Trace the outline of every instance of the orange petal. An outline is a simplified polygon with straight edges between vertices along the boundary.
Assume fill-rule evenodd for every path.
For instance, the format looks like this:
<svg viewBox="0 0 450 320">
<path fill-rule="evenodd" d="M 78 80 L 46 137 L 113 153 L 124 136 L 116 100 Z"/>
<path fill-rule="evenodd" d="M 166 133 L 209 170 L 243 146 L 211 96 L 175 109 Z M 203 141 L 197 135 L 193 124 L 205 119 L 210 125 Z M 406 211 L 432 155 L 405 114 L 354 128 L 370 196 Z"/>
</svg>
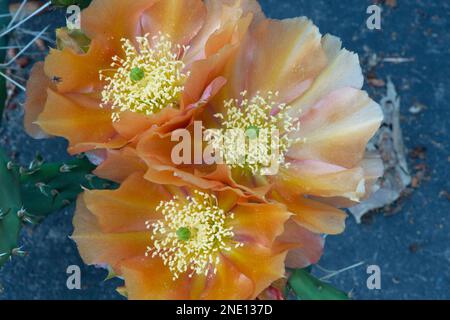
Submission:
<svg viewBox="0 0 450 320">
<path fill-rule="evenodd" d="M 178 175 L 179 170 L 172 167 L 155 164 L 151 161 L 146 161 L 147 166 L 147 170 L 145 173 L 144 178 L 154 183 L 165 184 L 165 183 L 177 186 L 183 186 L 187 185 L 191 182 L 189 178 L 193 174 L 184 173 L 182 170 L 180 173 L 185 175 L 186 180 L 179 176 Z"/>
<path fill-rule="evenodd" d="M 345 220 L 347 216 L 343 211 L 335 208 L 315 201 L 309 200 L 305 198 L 301 198 L 301 200 L 296 202 L 288 207 L 296 214 L 292 219 L 307 229 L 317 233 L 334 234 L 338 234 L 343 232 L 345 228 Z"/>
<path fill-rule="evenodd" d="M 224 212 L 228 212 L 232 210 L 236 205 L 239 199 L 239 195 L 236 189 L 228 188 L 224 189 L 224 190 L 217 193 L 218 205 Z"/>
<path fill-rule="evenodd" d="M 174 141 L 171 139 L 173 135 L 172 133 L 166 134 L 161 134 L 153 130 L 149 130 L 143 134 L 137 145 L 136 149 L 139 155 L 145 162 L 147 158 L 159 161 L 160 163 L 167 164 L 172 164 L 172 149 L 180 142 Z"/>
<path fill-rule="evenodd" d="M 51 86 L 51 82 L 44 72 L 44 63 L 38 62 L 33 67 L 31 71 L 30 77 L 27 83 L 27 88 L 26 92 L 27 96 L 25 106 L 24 126 L 27 133 L 34 138 L 38 139 L 47 138 L 48 136 L 35 122 L 43 110 L 47 99 L 47 88 Z"/>
<path fill-rule="evenodd" d="M 68 151 L 68 153 L 72 155 L 79 154 L 85 152 L 90 152 L 91 150 L 112 149 L 118 149 L 124 146 L 127 142 L 126 140 L 121 137 L 117 136 L 113 137 L 115 138 L 110 139 L 109 138 L 107 142 L 88 142 L 80 143 L 74 146 L 69 146 Z"/>
<path fill-rule="evenodd" d="M 231 170 L 233 182 L 238 186 L 251 193 L 263 199 L 267 193 L 272 188 L 271 182 L 268 177 L 259 175 L 254 175 L 247 171 L 243 170 L 240 168 L 235 168 Z"/>
<path fill-rule="evenodd" d="M 308 20 L 304 18 L 296 18 L 287 20 L 264 20 L 255 26 L 244 41 L 236 60 L 231 63 L 226 78 L 230 80 L 224 93 L 225 99 L 238 98 L 240 93 L 245 90 L 252 96 L 259 92 L 263 94 L 270 92 L 280 92 L 280 101 L 289 102 L 302 94 L 325 67 L 327 61 L 325 53 L 321 45 L 321 36 L 317 28 Z"/>
<path fill-rule="evenodd" d="M 189 185 L 204 189 L 213 190 L 217 190 L 224 187 L 224 186 L 220 181 L 216 181 L 208 179 L 204 179 L 200 173 L 194 170 L 194 171 L 175 168 L 171 166 L 164 165 L 154 164 L 150 161 L 146 161 L 148 168 L 144 176 L 146 179 L 155 183 L 169 183 L 178 186 L 185 186 Z"/>
<path fill-rule="evenodd" d="M 161 218 L 161 214 L 155 210 L 161 200 L 170 200 L 173 196 L 166 190 L 164 186 L 151 183 L 143 179 L 141 174 L 137 173 L 132 175 L 124 181 L 119 189 L 115 190 L 102 190 L 86 191 L 84 198 L 87 208 L 95 215 L 102 230 L 106 232 L 125 232 L 145 230 L 145 222 L 151 220 L 156 220 Z"/>
<path fill-rule="evenodd" d="M 143 35 L 141 25 L 141 19 L 144 11 L 155 3 L 155 0 L 135 0 L 131 1 L 115 0 L 93 0 L 89 7 L 82 11 L 81 18 L 81 25 L 82 29 L 90 38 L 100 42 L 104 46 L 114 50 L 116 53 L 121 51 L 121 38 L 133 39 L 137 36 Z"/>
<path fill-rule="evenodd" d="M 175 165 L 172 160 L 172 152 L 175 146 L 181 142 L 171 141 L 171 133 L 163 135 L 153 131 L 148 131 L 143 135 L 138 144 L 136 149 L 139 155 L 144 161 L 148 168 L 144 178 L 155 183 L 169 183 L 179 186 L 190 185 L 194 185 L 204 189 L 210 189 L 224 186 L 220 182 L 202 178 L 200 174 L 195 170 L 204 170 L 204 165 L 191 165 L 187 164 Z M 190 159 L 192 163 L 195 159 Z"/>
<path fill-rule="evenodd" d="M 134 300 L 177 300 L 184 299 L 225 300 L 248 299 L 253 297 L 254 286 L 252 281 L 247 277 L 238 271 L 235 266 L 222 256 L 220 256 L 220 261 L 218 265 L 216 274 L 210 274 L 207 279 L 203 276 L 194 275 L 191 279 L 186 275 L 181 276 L 178 280 L 173 280 L 173 276 L 168 267 L 164 266 L 160 258 L 136 258 L 125 261 L 121 264 L 121 268 L 123 275 L 129 299 Z"/>
<path fill-rule="evenodd" d="M 205 54 L 206 56 L 210 56 L 220 51 L 224 46 L 230 42 L 232 42 L 232 38 L 235 28 L 234 24 L 229 23 L 222 32 L 212 35 L 211 37 L 206 44 L 205 50 Z M 251 18 L 246 20 L 249 21 L 245 24 L 249 25 L 252 17 L 248 17 Z"/>
<path fill-rule="evenodd" d="M 200 297 L 205 300 L 244 300 L 249 299 L 255 295 L 253 294 L 254 288 L 253 281 L 243 274 L 229 261 L 224 257 L 220 255 L 220 260 L 217 266 L 217 270 L 216 274 L 212 274 L 208 280 L 206 285 Z"/>
<path fill-rule="evenodd" d="M 215 168 L 211 173 L 205 173 L 202 177 L 209 180 L 219 181 L 233 188 L 237 188 L 247 193 L 253 197 L 254 196 L 258 199 L 263 199 L 271 187 L 271 184 L 267 177 L 257 175 L 253 175 L 247 171 L 243 170 L 240 168 L 231 168 L 225 164 L 218 164 Z"/>
<path fill-rule="evenodd" d="M 290 247 L 289 253 L 287 254 L 286 261 L 286 267 L 291 268 L 304 268 L 310 265 L 318 262 L 322 254 L 325 240 L 320 235 L 313 233 L 302 227 L 293 220 L 289 220 L 286 224 L 284 233 L 279 239 L 279 241 Z M 279 246 L 284 248 L 283 244 Z"/>
<path fill-rule="evenodd" d="M 247 243 L 248 241 L 270 248 L 273 244 L 276 237 L 283 233 L 284 227 L 284 223 L 289 219 L 290 214 L 284 206 L 279 204 L 244 203 L 239 203 L 236 207 L 232 209 L 234 216 L 230 223 L 237 239 L 242 239 Z"/>
<path fill-rule="evenodd" d="M 124 279 L 127 292 L 128 298 L 132 300 L 186 300 L 191 298 L 191 282 L 188 276 L 183 276 L 174 281 L 173 276 L 168 267 L 164 265 L 160 258 L 134 258 L 123 262 L 120 269 Z"/>
<path fill-rule="evenodd" d="M 339 196 L 358 201 L 365 193 L 365 182 L 363 169 L 359 167 L 348 169 L 338 166 L 318 161 L 311 161 L 299 161 L 290 163 L 289 169 L 283 168 L 278 175 L 274 177 L 276 186 L 275 187 L 276 190 L 282 190 L 286 188 L 294 190 L 299 194 L 303 194 L 326 197 L 334 197 Z"/>
<path fill-rule="evenodd" d="M 181 112 L 173 108 L 168 107 L 153 115 L 149 116 L 143 114 L 132 112 L 125 112 L 121 113 L 119 120 L 113 123 L 114 127 L 119 134 L 127 139 L 131 140 L 135 138 L 140 134 L 153 127 L 162 125 L 169 121 L 173 120 L 181 116 Z"/>
<path fill-rule="evenodd" d="M 86 264 L 106 264 L 110 265 L 117 271 L 117 264 L 124 259 L 144 255 L 150 242 L 150 238 L 149 233 L 145 231 L 137 232 L 111 233 L 106 233 L 102 231 L 96 218 L 88 209 L 85 204 L 83 194 L 78 198 L 77 207 L 73 221 L 74 231 L 72 238 L 76 243 L 81 256 Z"/>
<path fill-rule="evenodd" d="M 243 39 L 248 29 L 252 22 L 256 23 L 264 18 L 264 15 L 258 3 L 252 0 L 236 0 L 238 1 L 230 0 L 228 4 L 224 4 L 221 20 L 222 20 L 220 27 L 211 35 L 205 44 L 205 53 L 207 57 L 218 52 L 227 44 L 236 45 Z"/>
<path fill-rule="evenodd" d="M 323 204 L 319 202 L 308 199 L 302 196 L 296 195 L 284 190 L 280 190 L 277 192 L 273 192 L 272 197 L 278 201 L 285 204 L 290 212 L 294 214 L 291 219 L 300 225 L 309 230 L 316 233 L 333 234 L 338 234 L 344 231 L 345 227 L 345 220 L 347 216 L 344 212 L 334 207 Z"/>
<path fill-rule="evenodd" d="M 239 189 L 248 196 L 255 199 L 264 200 L 265 196 L 272 187 L 269 180 L 265 176 L 251 175 L 247 172 L 245 172 L 239 168 L 230 168 L 225 164 L 220 164 L 215 166 L 215 169 L 210 173 L 205 172 L 200 176 L 205 179 L 219 182 L 232 188 Z M 219 190 L 224 186 L 219 185 Z"/>
<path fill-rule="evenodd" d="M 122 147 L 127 141 L 117 136 L 117 134 L 112 125 L 111 114 L 108 110 L 98 108 L 96 101 L 87 99 L 80 95 L 63 96 L 50 89 L 47 90 L 48 98 L 44 110 L 40 115 L 37 122 L 42 129 L 48 133 L 57 136 L 62 136 L 69 140 L 70 144 L 69 152 L 73 153 L 77 153 L 103 147 Z"/>
<path fill-rule="evenodd" d="M 243 247 L 235 248 L 228 252 L 223 253 L 237 269 L 253 281 L 254 285 L 254 291 L 251 299 L 255 298 L 274 281 L 284 276 L 284 262 L 287 252 L 279 253 L 274 252 L 272 249 L 253 243 L 245 243 Z"/>
<path fill-rule="evenodd" d="M 363 159 L 367 143 L 378 129 L 383 118 L 383 114 L 379 105 L 369 98 L 366 92 L 351 88 L 343 88 L 328 95 L 300 117 L 301 128 L 293 137 L 307 140 L 296 144 L 288 152 L 289 157 L 300 160 L 318 160 L 349 168 L 355 166 Z"/>
<path fill-rule="evenodd" d="M 314 81 L 310 88 L 305 92 L 306 93 L 290 104 L 292 107 L 289 112 L 292 117 L 296 117 L 301 111 L 305 112 L 323 97 L 336 90 L 347 87 L 351 87 L 357 89 L 361 89 L 363 85 L 364 80 L 359 62 L 358 55 L 341 48 L 341 41 L 335 36 L 325 35 L 322 40 L 323 47 L 328 59 L 328 63 L 326 67 Z"/>
<path fill-rule="evenodd" d="M 121 183 L 132 174 L 137 172 L 144 173 L 146 169 L 146 165 L 139 157 L 136 152 L 133 148 L 126 147 L 120 150 L 108 150 L 106 159 L 98 166 L 94 172 L 94 174 L 101 178 L 110 180 L 116 182 Z"/>
<path fill-rule="evenodd" d="M 234 177 L 235 169 L 231 170 L 226 164 L 220 164 L 215 166 L 215 168 L 210 174 L 205 170 L 201 172 L 201 177 L 205 179 L 213 181 L 220 182 L 218 186 L 213 189 L 218 190 L 222 190 L 227 186 L 235 190 L 239 190 L 240 194 L 253 199 L 258 200 L 264 200 L 264 195 L 271 189 L 271 185 L 267 183 L 265 177 L 255 176 L 255 179 L 248 179 L 244 176 Z M 200 173 L 197 172 L 198 176 Z"/>
<path fill-rule="evenodd" d="M 383 176 L 384 170 L 384 166 L 382 161 L 379 155 L 375 154 L 367 153 L 365 158 L 359 165 L 364 172 L 365 186 L 366 194 L 361 196 L 361 200 L 364 200 L 370 197 L 377 189 L 376 183 L 379 178 Z M 339 197 L 325 198 L 317 197 L 316 200 L 329 205 L 339 208 L 349 208 L 354 206 L 358 204 L 358 201 L 352 201 L 347 198 Z"/>
<path fill-rule="evenodd" d="M 224 79 L 218 76 L 222 74 L 222 73 L 226 63 L 232 52 L 231 47 L 207 59 L 194 62 L 189 68 L 190 75 L 185 84 L 182 100 L 182 107 L 185 108 L 195 103 L 206 103 L 221 89 L 224 84 L 224 81 L 218 83 L 213 87 L 209 86 L 217 79 Z M 208 94 L 208 86 L 210 91 Z"/>
<path fill-rule="evenodd" d="M 204 23 L 206 12 L 205 6 L 201 0 L 160 0 L 144 12 L 141 22 L 142 23 L 143 33 L 150 33 L 150 35 L 157 35 L 160 33 L 170 36 L 172 42 L 179 45 L 187 45 L 191 39 L 195 37 L 203 25 Z"/>
<path fill-rule="evenodd" d="M 102 83 L 99 76 L 99 71 L 110 68 L 112 60 L 113 52 L 102 45 L 100 42 L 93 40 L 86 54 L 77 53 L 67 47 L 62 50 L 51 49 L 45 61 L 45 73 L 51 79 L 55 77 L 60 79 L 56 86 L 59 92 L 64 93 L 74 92 L 79 93 L 83 93 L 96 91 L 100 91 L 102 87 Z"/>
<path fill-rule="evenodd" d="M 197 35 L 192 41 L 189 49 L 186 55 L 186 61 L 193 61 L 206 58 L 207 56 L 218 52 L 218 50 L 227 44 L 233 44 L 242 37 L 242 32 L 246 31 L 248 24 L 248 20 L 253 18 L 258 19 L 262 19 L 264 15 L 257 1 L 251 0 L 225 0 L 221 1 L 213 0 L 206 0 L 205 4 L 207 12 L 206 18 L 203 27 Z M 206 47 L 210 47 L 209 52 L 204 51 Z M 211 39 L 214 45 L 208 43 Z"/>
</svg>

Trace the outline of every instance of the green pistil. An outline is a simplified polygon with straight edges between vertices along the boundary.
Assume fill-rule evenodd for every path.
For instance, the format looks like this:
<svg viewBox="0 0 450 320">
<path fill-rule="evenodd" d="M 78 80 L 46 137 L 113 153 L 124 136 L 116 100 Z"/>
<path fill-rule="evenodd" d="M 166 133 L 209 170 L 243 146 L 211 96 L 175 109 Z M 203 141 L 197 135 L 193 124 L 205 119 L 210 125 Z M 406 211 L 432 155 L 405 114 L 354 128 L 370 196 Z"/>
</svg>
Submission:
<svg viewBox="0 0 450 320">
<path fill-rule="evenodd" d="M 135 81 L 135 82 L 139 81 L 143 79 L 145 75 L 144 70 L 138 67 L 136 67 L 131 70 L 130 75 L 131 80 Z"/>
<path fill-rule="evenodd" d="M 186 227 L 180 227 L 176 232 L 178 239 L 182 241 L 188 241 L 190 239 L 191 235 L 191 231 Z"/>
<path fill-rule="evenodd" d="M 259 128 L 255 126 L 249 126 L 246 131 L 246 135 L 251 139 L 254 139 L 258 137 L 259 133 Z"/>
</svg>

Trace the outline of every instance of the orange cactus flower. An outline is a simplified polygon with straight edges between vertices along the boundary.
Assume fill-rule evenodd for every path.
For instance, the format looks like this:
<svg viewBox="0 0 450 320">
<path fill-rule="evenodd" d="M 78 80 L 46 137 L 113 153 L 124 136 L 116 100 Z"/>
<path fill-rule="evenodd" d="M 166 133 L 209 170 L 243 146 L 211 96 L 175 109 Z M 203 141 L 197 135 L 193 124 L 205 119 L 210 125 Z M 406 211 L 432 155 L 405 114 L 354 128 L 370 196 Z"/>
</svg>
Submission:
<svg viewBox="0 0 450 320">
<path fill-rule="evenodd" d="M 121 289 L 131 299 L 254 299 L 273 282 L 285 275 L 285 260 L 288 249 L 302 250 L 309 241 L 318 242 L 308 234 L 292 228 L 288 221 L 290 214 L 283 205 L 253 202 L 228 188 L 215 192 L 186 187 L 154 184 L 144 179 L 140 173 L 134 173 L 125 180 L 118 190 L 87 191 L 79 197 L 74 222 L 73 238 L 77 244 L 83 260 L 88 264 L 109 265 L 117 275 L 124 279 L 125 288 Z M 305 263 L 305 254 L 302 259 L 299 255 L 293 263 Z M 295 237 L 286 233 L 294 233 Z"/>
<path fill-rule="evenodd" d="M 228 81 L 194 118 L 207 129 L 231 130 L 240 129 L 232 137 L 237 144 L 222 142 L 217 151 L 228 158 L 239 157 L 245 149 L 242 162 L 219 164 L 174 164 L 171 153 L 177 144 L 170 133 L 163 134 L 152 132 L 145 133 L 137 145 L 137 153 L 148 166 L 145 176 L 149 181 L 160 182 L 169 177 L 172 181 L 181 184 L 185 181 L 202 187 L 221 188 L 228 185 L 263 199 L 285 203 L 291 212 L 296 214 L 294 221 L 313 232 L 333 234 L 342 232 L 346 215 L 335 207 L 350 206 L 367 196 L 373 183 L 383 172 L 381 161 L 375 157 L 365 154 L 366 145 L 380 126 L 383 116 L 380 106 L 372 100 L 362 91 L 363 77 L 357 55 L 341 48 L 341 40 L 331 35 L 322 36 L 312 22 L 305 18 L 283 20 L 263 19 L 254 24 L 246 35 L 239 49 L 228 62 L 222 75 Z M 278 132 L 277 139 L 272 138 L 268 148 L 261 153 L 261 139 L 252 150 L 249 142 L 264 132 Z M 263 172 L 269 164 L 275 164 L 276 171 L 272 173 Z M 188 129 L 195 139 L 195 125 L 191 123 Z M 240 140 L 246 134 L 248 140 Z"/>
<path fill-rule="evenodd" d="M 250 0 L 147 0 L 124 1 L 120 0 L 93 0 L 90 6 L 81 13 L 81 30 L 71 31 L 58 30 L 58 49 L 52 49 L 44 63 L 36 63 L 27 86 L 27 100 L 25 106 L 25 128 L 32 137 L 60 136 L 69 140 L 69 152 L 73 154 L 97 149 L 120 148 L 131 142 L 145 130 L 155 127 L 162 131 L 181 125 L 190 120 L 192 109 L 209 101 L 225 83 L 225 79 L 219 75 L 228 58 L 236 48 L 251 22 L 261 19 L 263 15 L 256 1 Z"/>
</svg>

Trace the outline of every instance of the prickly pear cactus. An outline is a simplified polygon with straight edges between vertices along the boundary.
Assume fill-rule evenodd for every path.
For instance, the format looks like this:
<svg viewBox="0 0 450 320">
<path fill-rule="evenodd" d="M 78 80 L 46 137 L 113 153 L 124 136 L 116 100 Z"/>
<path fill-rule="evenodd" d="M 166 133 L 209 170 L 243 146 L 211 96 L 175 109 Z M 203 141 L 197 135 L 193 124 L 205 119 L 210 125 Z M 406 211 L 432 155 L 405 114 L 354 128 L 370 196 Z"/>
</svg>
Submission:
<svg viewBox="0 0 450 320">
<path fill-rule="evenodd" d="M 90 4 L 91 0 L 52 0 L 52 4 L 56 6 L 65 7 L 66 7 L 73 5 L 77 5 L 81 7 L 79 8 L 84 8 L 88 6 Z"/>
<path fill-rule="evenodd" d="M 296 297 L 300 300 L 348 300 L 349 298 L 347 294 L 335 288 L 328 284 L 323 282 L 311 275 L 308 269 L 296 269 L 298 270 L 293 270 L 288 282 L 288 286 L 293 292 Z"/>
<path fill-rule="evenodd" d="M 7 26 L 10 20 L 9 16 L 6 14 L 9 13 L 9 0 L 0 0 L 0 33 Z M 2 116 L 5 105 L 6 95 L 6 81 L 4 77 L 0 76 L 0 124 L 1 122 Z M 0 37 L 0 47 L 6 47 L 8 42 L 8 38 L 7 35 Z M 6 49 L 0 49 L 0 63 L 4 62 L 6 55 Z"/>
<path fill-rule="evenodd" d="M 112 185 L 100 179 L 90 173 L 96 168 L 84 156 L 70 161 L 66 163 L 51 163 L 47 164 L 43 163 L 41 159 L 37 159 L 26 169 L 19 169 L 20 175 L 20 192 L 23 200 L 23 204 L 26 209 L 36 217 L 46 216 L 50 212 L 58 210 L 74 201 L 83 188 L 92 189 L 101 189 L 108 188 Z"/>
<path fill-rule="evenodd" d="M 7 260 L 18 246 L 17 245 L 21 222 L 17 214 L 21 208 L 22 201 L 21 200 L 19 182 L 19 174 L 16 169 L 7 169 L 8 161 L 3 152 L 0 149 L 0 232 L 0 267 Z"/>
<path fill-rule="evenodd" d="M 115 187 L 110 183 L 96 177 L 91 173 L 96 167 L 85 157 L 77 158 L 66 163 L 44 163 L 39 156 L 26 168 L 16 165 L 9 161 L 4 152 L 0 150 L 0 267 L 12 256 L 26 254 L 18 247 L 18 238 L 21 227 L 25 224 L 37 224 L 50 214 L 72 203 L 83 189 L 102 189 Z"/>
</svg>

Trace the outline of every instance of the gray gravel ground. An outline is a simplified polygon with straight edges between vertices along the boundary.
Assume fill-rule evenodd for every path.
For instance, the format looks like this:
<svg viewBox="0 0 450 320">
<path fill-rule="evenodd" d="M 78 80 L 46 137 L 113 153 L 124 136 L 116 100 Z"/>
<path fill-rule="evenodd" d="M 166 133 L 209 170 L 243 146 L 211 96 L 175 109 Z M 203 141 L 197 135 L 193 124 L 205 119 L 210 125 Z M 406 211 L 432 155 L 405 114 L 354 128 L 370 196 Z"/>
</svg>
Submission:
<svg viewBox="0 0 450 320">
<path fill-rule="evenodd" d="M 450 124 L 449 92 L 450 46 L 450 1 L 397 0 L 397 7 L 382 4 L 382 31 L 369 31 L 365 25 L 367 7 L 373 1 L 351 0 L 334 1 L 316 0 L 260 0 L 265 12 L 272 18 L 286 18 L 303 15 L 310 17 L 320 28 L 323 33 L 332 33 L 342 38 L 345 47 L 359 53 L 364 67 L 375 52 L 378 57 L 399 57 L 414 58 L 411 62 L 396 64 L 387 62 L 378 64 L 375 71 L 378 79 L 391 77 L 402 100 L 402 122 L 406 146 L 409 151 L 417 150 L 408 159 L 413 175 L 426 167 L 425 176 L 411 194 L 390 208 L 369 216 L 359 226 L 350 216 L 345 234 L 328 238 L 326 252 L 319 265 L 328 269 L 339 269 L 364 260 L 364 265 L 338 275 L 330 280 L 336 286 L 352 294 L 355 299 L 450 299 L 450 228 L 448 192 L 450 188 L 448 179 L 450 156 L 448 129 Z M 114 291 L 120 280 L 103 281 L 106 275 L 104 270 L 84 266 L 73 243 L 68 237 L 72 231 L 71 219 L 73 212 L 72 208 L 52 215 L 40 226 L 23 230 L 22 245 L 30 253 L 27 257 L 14 259 L 0 271 L 0 282 L 4 287 L 0 299 L 121 299 Z M 21 128 L 22 109 L 7 110 L 7 119 L 0 130 L 0 145 L 14 155 L 19 162 L 27 163 L 38 150 L 50 161 L 65 158 L 66 143 L 58 139 L 36 142 L 26 136 Z M 66 267 L 76 264 L 82 268 L 82 290 L 69 291 L 66 286 Z M 369 290 L 366 285 L 367 265 L 378 265 L 382 269 L 382 290 Z M 60 25 L 64 22 L 61 11 L 43 14 L 27 26 L 36 29 L 50 23 Z M 368 91 L 377 101 L 385 93 L 385 89 L 368 86 Z M 419 114 L 409 112 L 411 106 L 426 106 Z M 313 271 L 320 275 L 325 274 L 317 268 Z"/>
</svg>

